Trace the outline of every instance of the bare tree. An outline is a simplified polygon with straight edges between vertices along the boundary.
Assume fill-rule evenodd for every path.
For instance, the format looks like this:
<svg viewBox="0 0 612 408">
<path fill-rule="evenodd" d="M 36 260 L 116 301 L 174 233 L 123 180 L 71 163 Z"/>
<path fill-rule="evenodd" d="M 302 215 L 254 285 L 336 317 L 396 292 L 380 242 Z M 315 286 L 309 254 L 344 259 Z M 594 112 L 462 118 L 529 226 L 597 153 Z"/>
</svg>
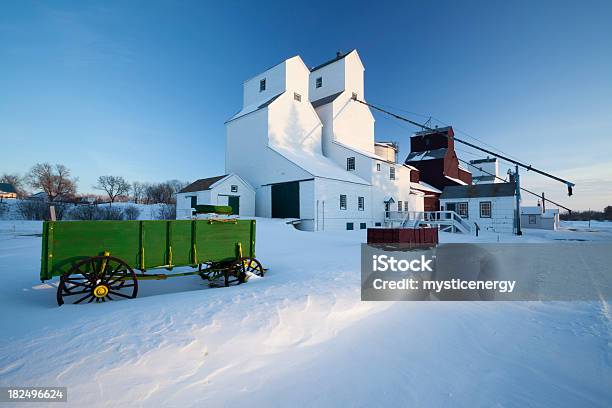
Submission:
<svg viewBox="0 0 612 408">
<path fill-rule="evenodd" d="M 23 177 L 16 173 L 14 174 L 10 174 L 4 173 L 0 178 L 0 183 L 8 183 L 12 185 L 15 189 L 17 196 L 17 198 L 22 199 L 27 197 L 28 193 L 25 187 L 26 183 L 25 177 Z"/>
<path fill-rule="evenodd" d="M 61 164 L 52 165 L 48 163 L 38 163 L 32 167 L 27 176 L 28 181 L 31 187 L 42 190 L 46 193 L 48 200 L 52 202 L 56 199 L 68 198 L 74 196 L 76 192 L 76 185 L 77 179 L 71 177 L 69 168 Z"/>
<path fill-rule="evenodd" d="M 145 183 L 137 182 L 133 182 L 132 185 L 132 193 L 134 201 L 136 204 L 141 203 L 145 197 L 146 189 L 146 185 Z"/>
<path fill-rule="evenodd" d="M 117 176 L 100 176 L 98 179 L 98 184 L 93 188 L 100 190 L 102 190 L 106 192 L 110 200 L 111 206 L 115 199 L 119 196 L 125 195 L 129 193 L 130 189 L 130 185 L 123 177 Z"/>
<path fill-rule="evenodd" d="M 170 204 L 174 203 L 174 187 L 168 182 L 163 182 L 165 183 L 152 184 L 146 187 L 146 195 L 148 203 L 159 203 Z"/>
<path fill-rule="evenodd" d="M 173 179 L 175 180 L 170 180 L 165 183 L 169 184 L 171 186 L 174 194 L 178 193 L 185 187 L 191 183 L 187 182 L 184 182 L 179 180 Z"/>
</svg>

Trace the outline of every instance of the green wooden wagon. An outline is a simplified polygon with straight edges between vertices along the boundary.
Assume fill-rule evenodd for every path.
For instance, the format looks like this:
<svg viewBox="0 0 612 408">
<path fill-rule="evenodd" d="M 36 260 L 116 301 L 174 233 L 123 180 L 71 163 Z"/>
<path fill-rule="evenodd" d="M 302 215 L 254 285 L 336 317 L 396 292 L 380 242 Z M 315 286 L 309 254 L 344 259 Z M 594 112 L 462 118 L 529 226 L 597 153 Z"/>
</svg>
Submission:
<svg viewBox="0 0 612 408">
<path fill-rule="evenodd" d="M 219 286 L 228 286 L 243 283 L 252 275 L 263 276 L 265 270 L 255 256 L 255 238 L 256 222 L 252 220 L 226 219 L 207 219 L 203 220 L 137 221 L 47 221 L 43 225 L 42 253 L 40 279 L 44 281 L 60 276 L 57 294 L 57 304 L 102 302 L 124 298 L 133 298 L 137 296 L 139 279 L 164 279 L 177 276 L 197 275 Z M 196 270 L 180 273 L 154 273 L 161 268 L 170 269 L 190 265 Z"/>
</svg>

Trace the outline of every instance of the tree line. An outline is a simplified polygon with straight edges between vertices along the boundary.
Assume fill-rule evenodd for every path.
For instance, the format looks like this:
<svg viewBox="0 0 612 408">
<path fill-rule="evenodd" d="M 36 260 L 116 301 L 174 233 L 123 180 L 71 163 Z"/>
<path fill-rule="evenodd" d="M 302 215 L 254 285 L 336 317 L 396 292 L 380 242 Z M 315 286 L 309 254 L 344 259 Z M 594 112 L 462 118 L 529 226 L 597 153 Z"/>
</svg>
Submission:
<svg viewBox="0 0 612 408">
<path fill-rule="evenodd" d="M 612 206 L 606 206 L 603 211 L 595 211 L 591 210 L 585 211 L 573 211 L 570 213 L 560 213 L 560 219 L 566 221 L 586 221 L 590 220 L 605 221 L 612 221 Z"/>
<path fill-rule="evenodd" d="M 88 201 L 94 203 L 106 202 L 111 204 L 117 201 L 131 201 L 137 204 L 175 204 L 175 194 L 190 183 L 175 180 L 153 183 L 136 181 L 131 183 L 121 176 L 111 175 L 98 176 L 97 183 L 91 188 L 100 191 L 100 195 L 77 195 L 77 186 L 78 178 L 72 176 L 70 169 L 61 164 L 37 163 L 25 175 L 4 173 L 0 178 L 0 182 L 12 184 L 16 191 L 18 199 L 28 199 L 31 194 L 31 189 L 43 192 L 45 196 L 45 201 L 52 203 L 56 202 L 73 203 Z"/>
</svg>

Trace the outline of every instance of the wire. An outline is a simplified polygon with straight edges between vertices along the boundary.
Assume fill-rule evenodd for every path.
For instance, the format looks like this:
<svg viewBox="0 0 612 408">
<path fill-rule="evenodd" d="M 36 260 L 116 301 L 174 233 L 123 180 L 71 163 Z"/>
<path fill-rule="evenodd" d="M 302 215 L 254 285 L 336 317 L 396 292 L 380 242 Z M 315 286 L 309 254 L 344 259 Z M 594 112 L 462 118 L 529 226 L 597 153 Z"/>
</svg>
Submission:
<svg viewBox="0 0 612 408">
<path fill-rule="evenodd" d="M 533 171 L 537 173 L 553 179 L 565 184 L 568 189 L 568 195 L 572 196 L 572 190 L 575 184 L 563 179 L 533 167 L 532 165 L 528 165 L 516 160 L 504 156 L 461 139 L 453 136 L 453 140 L 473 148 L 487 153 L 518 166 L 525 168 L 528 171 Z M 436 130 L 412 120 L 401 116 L 371 104 L 358 99 L 355 94 L 352 99 L 355 101 L 387 114 L 398 119 L 426 130 L 435 132 Z M 445 137 L 449 138 L 451 137 L 447 136 Z"/>
<path fill-rule="evenodd" d="M 393 109 L 410 114 L 428 119 L 428 122 L 424 123 L 427 124 L 432 119 L 444 126 L 451 126 L 450 124 L 443 121 L 433 116 L 421 114 L 396 107 L 389 105 L 379 104 L 377 103 L 376 105 Z M 453 126 L 454 131 L 477 141 L 514 159 L 521 161 L 519 158 L 491 145 L 483 140 L 471 135 L 464 131 Z"/>
<path fill-rule="evenodd" d="M 573 211 L 572 210 L 566 207 L 547 198 L 541 196 L 541 195 L 522 187 L 520 187 L 520 189 L 537 197 L 544 200 L 545 201 L 547 201 L 564 209 L 571 213 Z M 485 173 L 505 182 L 506 182 L 506 180 L 494 174 L 484 170 L 484 169 L 466 161 L 458 158 L 459 161 L 464 163 L 479 170 L 484 173 Z"/>
</svg>

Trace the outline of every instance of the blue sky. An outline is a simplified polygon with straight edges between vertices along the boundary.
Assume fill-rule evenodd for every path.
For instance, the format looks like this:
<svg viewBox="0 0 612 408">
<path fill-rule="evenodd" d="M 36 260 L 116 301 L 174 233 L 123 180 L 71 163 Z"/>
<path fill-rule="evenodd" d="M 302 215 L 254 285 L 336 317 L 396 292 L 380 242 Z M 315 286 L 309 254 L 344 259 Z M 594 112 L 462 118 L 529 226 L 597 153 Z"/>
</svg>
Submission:
<svg viewBox="0 0 612 408">
<path fill-rule="evenodd" d="M 576 182 L 575 196 L 567 198 L 563 185 L 526 173 L 523 184 L 575 209 L 600 208 L 612 202 L 612 2 L 454 2 L 294 2 L 48 1 L 5 1 L 0 14 L 0 134 L 2 150 L 0 172 L 25 172 L 36 162 L 64 163 L 79 177 L 79 192 L 91 192 L 98 175 L 122 175 L 131 181 L 192 180 L 224 173 L 225 120 L 241 108 L 241 82 L 290 56 L 298 54 L 312 67 L 334 56 L 336 51 L 357 48 L 366 68 L 366 99 L 419 120 L 431 116 L 460 130 L 518 158 Z M 405 157 L 413 128 L 376 114 L 377 140 L 398 140 Z M 468 149 L 459 147 L 463 159 L 476 158 Z"/>
</svg>

